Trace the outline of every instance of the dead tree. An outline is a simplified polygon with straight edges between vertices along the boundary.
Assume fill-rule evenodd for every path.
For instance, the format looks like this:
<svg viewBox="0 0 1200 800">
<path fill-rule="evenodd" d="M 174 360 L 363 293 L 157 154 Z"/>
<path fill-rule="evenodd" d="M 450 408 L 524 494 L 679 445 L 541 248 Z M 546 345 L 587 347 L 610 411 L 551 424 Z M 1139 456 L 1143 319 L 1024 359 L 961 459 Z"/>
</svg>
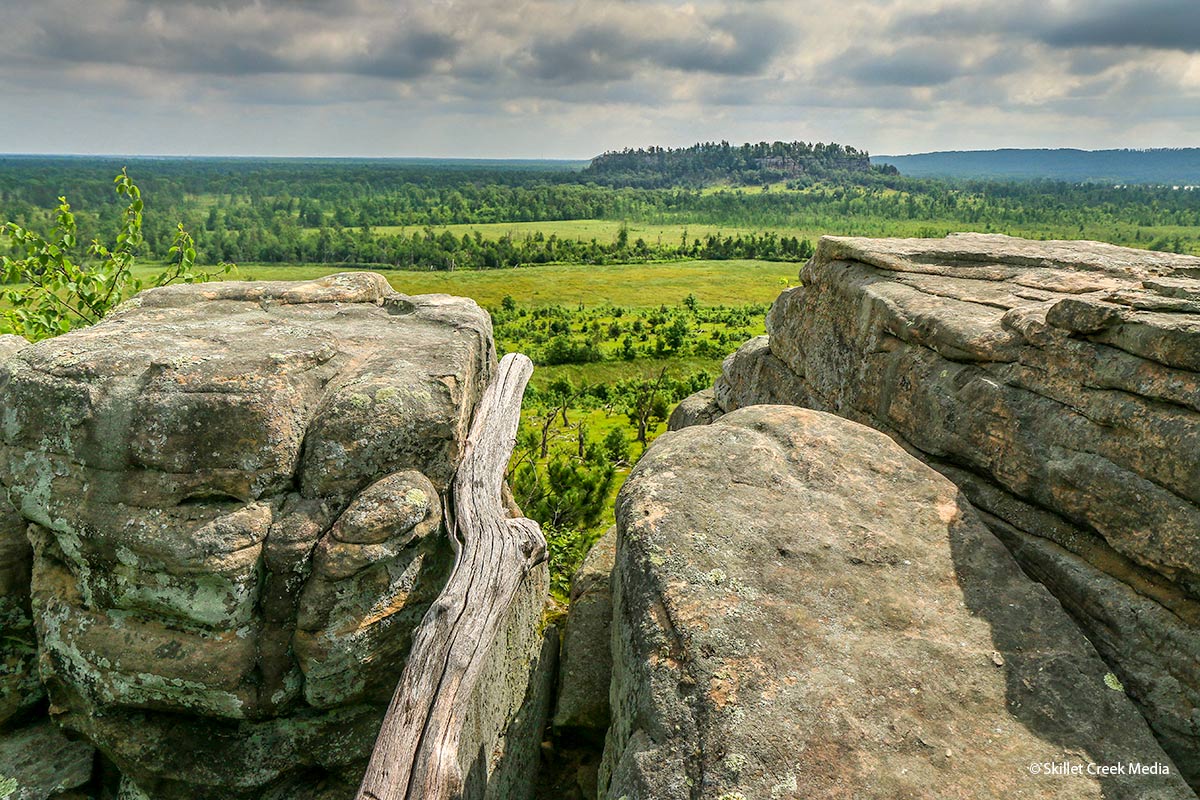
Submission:
<svg viewBox="0 0 1200 800">
<path fill-rule="evenodd" d="M 446 519 L 455 560 L 449 580 L 415 632 L 412 648 L 380 732 L 356 800 L 443 800 L 460 796 L 464 788 L 458 747 L 470 701 L 483 668 L 504 627 L 508 611 L 528 572 L 544 559 L 546 543 L 537 523 L 525 518 L 509 518 L 502 499 L 503 477 L 515 440 L 523 394 L 533 368 L 527 357 L 513 353 L 502 359 L 495 379 L 487 388 L 477 408 L 452 489 L 452 512 Z"/>
</svg>

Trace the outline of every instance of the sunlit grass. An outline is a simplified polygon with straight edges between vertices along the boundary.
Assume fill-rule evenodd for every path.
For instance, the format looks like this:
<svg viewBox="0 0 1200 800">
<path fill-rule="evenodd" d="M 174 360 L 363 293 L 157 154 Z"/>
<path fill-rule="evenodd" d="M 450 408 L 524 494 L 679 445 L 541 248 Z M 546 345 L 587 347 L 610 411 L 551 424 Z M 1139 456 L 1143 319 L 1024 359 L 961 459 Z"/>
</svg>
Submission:
<svg viewBox="0 0 1200 800">
<path fill-rule="evenodd" d="M 394 288 L 406 294 L 445 293 L 469 297 L 486 307 L 498 306 L 505 296 L 511 296 L 520 304 L 533 306 L 554 304 L 591 306 L 607 304 L 642 308 L 676 304 L 692 293 L 700 304 L 733 306 L 771 302 L 783 289 L 798 282 L 799 263 L 746 260 L 727 260 L 608 265 L 604 266 L 559 264 L 476 271 L 380 271 Z M 336 265 L 240 265 L 232 280 L 305 280 L 345 271 Z"/>
</svg>

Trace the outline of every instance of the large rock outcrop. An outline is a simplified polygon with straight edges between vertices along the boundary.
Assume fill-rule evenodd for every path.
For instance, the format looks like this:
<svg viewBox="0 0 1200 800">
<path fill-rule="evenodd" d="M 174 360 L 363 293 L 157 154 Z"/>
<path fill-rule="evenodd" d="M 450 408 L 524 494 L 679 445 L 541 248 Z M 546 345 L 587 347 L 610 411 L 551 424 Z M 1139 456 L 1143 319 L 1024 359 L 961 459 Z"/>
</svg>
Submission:
<svg viewBox="0 0 1200 800">
<path fill-rule="evenodd" d="M 121 769 L 125 794 L 150 798 L 292 796 L 300 786 L 340 786 L 344 796 L 356 786 L 410 645 L 412 631 L 445 582 L 453 554 L 441 528 L 442 504 L 475 406 L 496 365 L 489 318 L 473 301 L 439 295 L 409 297 L 395 293 L 379 274 L 349 273 L 304 283 L 218 283 L 151 290 L 132 299 L 101 324 L 19 350 L 0 367 L 0 479 L 27 523 L 33 546 L 32 593 L 42 672 L 55 720 L 95 743 Z M 538 628 L 545 581 L 533 576 L 509 634 L 516 661 L 528 666 L 543 648 Z M 492 688 L 523 695 L 529 675 L 496 674 Z M 510 715 L 514 698 L 491 696 L 477 704 Z M 481 732 L 505 727 L 491 718 L 477 720 Z"/>
<path fill-rule="evenodd" d="M 833 415 L 787 406 L 756 406 L 731 413 L 713 424 L 665 434 L 651 446 L 621 491 L 617 506 L 618 537 L 614 583 L 612 720 L 602 773 L 603 797 L 633 800 L 733 800 L 740 798 L 1137 798 L 1141 800 L 1194 797 L 1095 651 L 1049 592 L 1024 574 L 999 540 L 982 524 L 954 485 L 906 453 L 883 434 Z M 1087 765 L 1146 764 L 1169 775 L 1086 775 Z M 1042 776 L 1030 773 L 1048 763 L 1075 765 L 1083 774 Z"/>
<path fill-rule="evenodd" d="M 802 274 L 803 286 L 783 292 L 768 314 L 768 337 L 753 340 L 727 360 L 714 396 L 722 412 L 761 402 L 784 402 L 832 412 L 882 430 L 957 483 L 1026 570 L 1047 586 L 1073 615 L 1137 703 L 1164 747 L 1194 786 L 1200 785 L 1200 258 L 1140 251 L 1089 242 L 1033 242 L 1002 236 L 963 234 L 940 240 L 874 240 L 825 237 Z"/>
</svg>

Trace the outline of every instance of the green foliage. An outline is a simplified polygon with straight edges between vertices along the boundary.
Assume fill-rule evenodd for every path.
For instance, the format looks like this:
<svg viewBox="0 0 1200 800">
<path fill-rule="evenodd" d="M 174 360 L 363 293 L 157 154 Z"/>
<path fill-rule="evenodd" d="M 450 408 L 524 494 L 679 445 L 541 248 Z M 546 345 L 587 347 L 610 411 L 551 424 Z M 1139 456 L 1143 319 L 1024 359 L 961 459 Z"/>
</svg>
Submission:
<svg viewBox="0 0 1200 800">
<path fill-rule="evenodd" d="M 616 306 L 605 304 L 579 310 L 560 305 L 545 306 L 529 309 L 492 309 L 494 328 L 498 340 L 504 348 L 529 354 L 539 366 L 580 365 L 602 362 L 631 361 L 669 356 L 696 356 L 721 359 L 748 338 L 764 331 L 763 323 L 767 304 L 749 304 L 742 306 L 701 306 L 692 292 L 688 294 L 679 305 L 661 305 L 656 309 Z"/>
<path fill-rule="evenodd" d="M 563 335 L 557 335 L 549 340 L 537 355 L 537 363 L 549 365 L 555 365 L 571 363 L 588 363 L 601 360 L 602 356 L 595 343 Z"/>
<path fill-rule="evenodd" d="M 591 547 L 601 535 L 601 530 L 590 529 L 563 528 L 546 525 L 542 528 L 548 544 L 548 563 L 550 574 L 550 587 L 552 594 L 562 602 L 569 602 L 571 579 L 582 563 Z"/>
<path fill-rule="evenodd" d="M 124 169 L 114 180 L 117 195 L 127 200 L 113 247 L 93 239 L 81 260 L 77 254 L 79 242 L 75 215 L 65 197 L 58 197 L 54 227 L 49 239 L 16 223 L 7 221 L 0 229 L 0 235 L 19 256 L 0 256 L 0 273 L 5 284 L 17 284 L 0 293 L 9 306 L 0 310 L 0 317 L 9 329 L 33 341 L 54 336 L 78 327 L 94 324 L 113 310 L 127 295 L 141 290 L 147 283 L 132 273 L 136 251 L 143 242 L 142 230 L 144 205 L 140 191 Z M 194 241 L 180 223 L 172 246 L 168 250 L 169 266 L 149 280 L 148 285 L 156 287 L 178 282 L 192 282 L 209 279 L 210 275 L 193 271 L 196 255 Z"/>
<path fill-rule="evenodd" d="M 513 475 L 513 491 L 518 504 L 527 515 L 546 525 L 557 528 L 588 528 L 596 526 L 604 513 L 610 491 L 613 487 L 616 471 L 603 452 L 596 458 L 590 453 L 583 458 L 574 458 L 557 451 L 546 463 L 528 462 L 521 465 Z"/>
<path fill-rule="evenodd" d="M 1200 252 L 1200 192 L 1164 186 L 1123 186 L 1053 182 L 950 181 L 913 178 L 860 168 L 864 154 L 828 147 L 820 154 L 792 156 L 773 145 L 710 149 L 703 168 L 727 173 L 724 187 L 692 188 L 675 184 L 650 189 L 598 184 L 572 165 L 532 169 L 405 164 L 401 162 L 158 160 L 138 164 L 139 182 L 168 217 L 185 222 L 203 262 L 318 263 L 459 271 L 554 263 L 601 265 L 698 258 L 806 260 L 819 235 L 909 236 L 963 230 L 991 231 L 1035 238 L 1087 238 L 1134 246 Z M 55 221 L 43 208 L 64 192 L 79 202 L 79 239 L 110 241 L 120 228 L 122 208 L 111 201 L 107 169 L 120 166 L 105 160 L 0 157 L 0 217 L 47 236 Z M 761 193 L 759 176 L 744 189 L 730 163 L 777 165 L 786 174 L 790 158 L 798 164 L 829 163 Z M 143 228 L 143 255 L 165 260 L 176 231 L 153 214 Z M 836 169 L 839 158 L 859 167 Z"/>
<path fill-rule="evenodd" d="M 624 432 L 619 428 L 612 428 L 602 442 L 603 451 L 610 462 L 616 465 L 627 464 L 630 456 L 630 445 Z"/>
<path fill-rule="evenodd" d="M 633 463 L 634 442 L 641 443 L 640 454 L 659 432 L 673 403 L 713 382 L 713 372 L 695 371 L 685 377 L 675 377 L 688 359 L 677 355 L 667 362 L 655 361 L 651 370 L 640 359 L 631 364 L 622 361 L 609 367 L 597 362 L 546 367 L 535 373 L 535 379 L 526 393 L 522 423 L 510 471 L 515 499 L 526 514 L 542 524 L 548 538 L 552 586 L 557 597 L 566 601 L 570 579 L 592 542 L 613 522 L 613 503 L 620 479 Z M 547 307 L 530 309 L 520 307 L 496 314 L 496 331 L 500 349 L 522 349 L 523 343 L 508 337 L 529 334 L 528 323 L 536 329 L 608 332 L 613 320 L 643 321 L 643 332 L 685 313 L 683 307 L 660 307 L 649 310 L 614 307 L 586 308 Z M 750 317 L 762 315 L 763 307 L 715 310 L 696 307 L 696 319 L 709 313 L 736 324 L 749 324 Z M 582 379 L 570 380 L 566 369 L 582 371 Z"/>
</svg>

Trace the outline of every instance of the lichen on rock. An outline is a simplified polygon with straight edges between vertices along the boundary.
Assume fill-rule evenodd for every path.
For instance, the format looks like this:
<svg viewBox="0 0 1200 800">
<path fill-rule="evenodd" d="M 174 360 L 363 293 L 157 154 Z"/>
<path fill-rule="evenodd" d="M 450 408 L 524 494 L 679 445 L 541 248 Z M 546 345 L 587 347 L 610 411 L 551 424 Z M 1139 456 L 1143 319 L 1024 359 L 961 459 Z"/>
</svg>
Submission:
<svg viewBox="0 0 1200 800">
<path fill-rule="evenodd" d="M 14 525 L 32 541 L 32 596 L 43 677 L 56 721 L 95 743 L 122 772 L 125 792 L 161 799 L 202 796 L 256 797 L 316 776 L 356 785 L 407 652 L 413 628 L 444 583 L 451 554 L 441 530 L 441 500 L 455 469 L 472 411 L 495 366 L 490 320 L 474 302 L 460 298 L 398 295 L 379 274 L 347 273 L 304 283 L 251 282 L 177 286 L 146 291 L 98 325 L 21 349 L 0 365 L 0 480 L 20 513 L 0 517 L 1 560 Z"/>
<path fill-rule="evenodd" d="M 834 413 L 879 429 L 957 483 L 1026 570 L 1047 586 L 1077 621 L 1146 716 L 1160 741 L 1193 786 L 1200 786 L 1200 450 L 1200 258 L 1130 249 L 1092 242 L 1036 242 L 995 235 L 959 234 L 942 239 L 871 239 L 824 237 L 802 273 L 803 285 L 781 293 L 767 317 L 768 337 L 751 342 L 725 363 L 716 396 L 722 412 L 762 402 L 783 402 Z"/>
</svg>

